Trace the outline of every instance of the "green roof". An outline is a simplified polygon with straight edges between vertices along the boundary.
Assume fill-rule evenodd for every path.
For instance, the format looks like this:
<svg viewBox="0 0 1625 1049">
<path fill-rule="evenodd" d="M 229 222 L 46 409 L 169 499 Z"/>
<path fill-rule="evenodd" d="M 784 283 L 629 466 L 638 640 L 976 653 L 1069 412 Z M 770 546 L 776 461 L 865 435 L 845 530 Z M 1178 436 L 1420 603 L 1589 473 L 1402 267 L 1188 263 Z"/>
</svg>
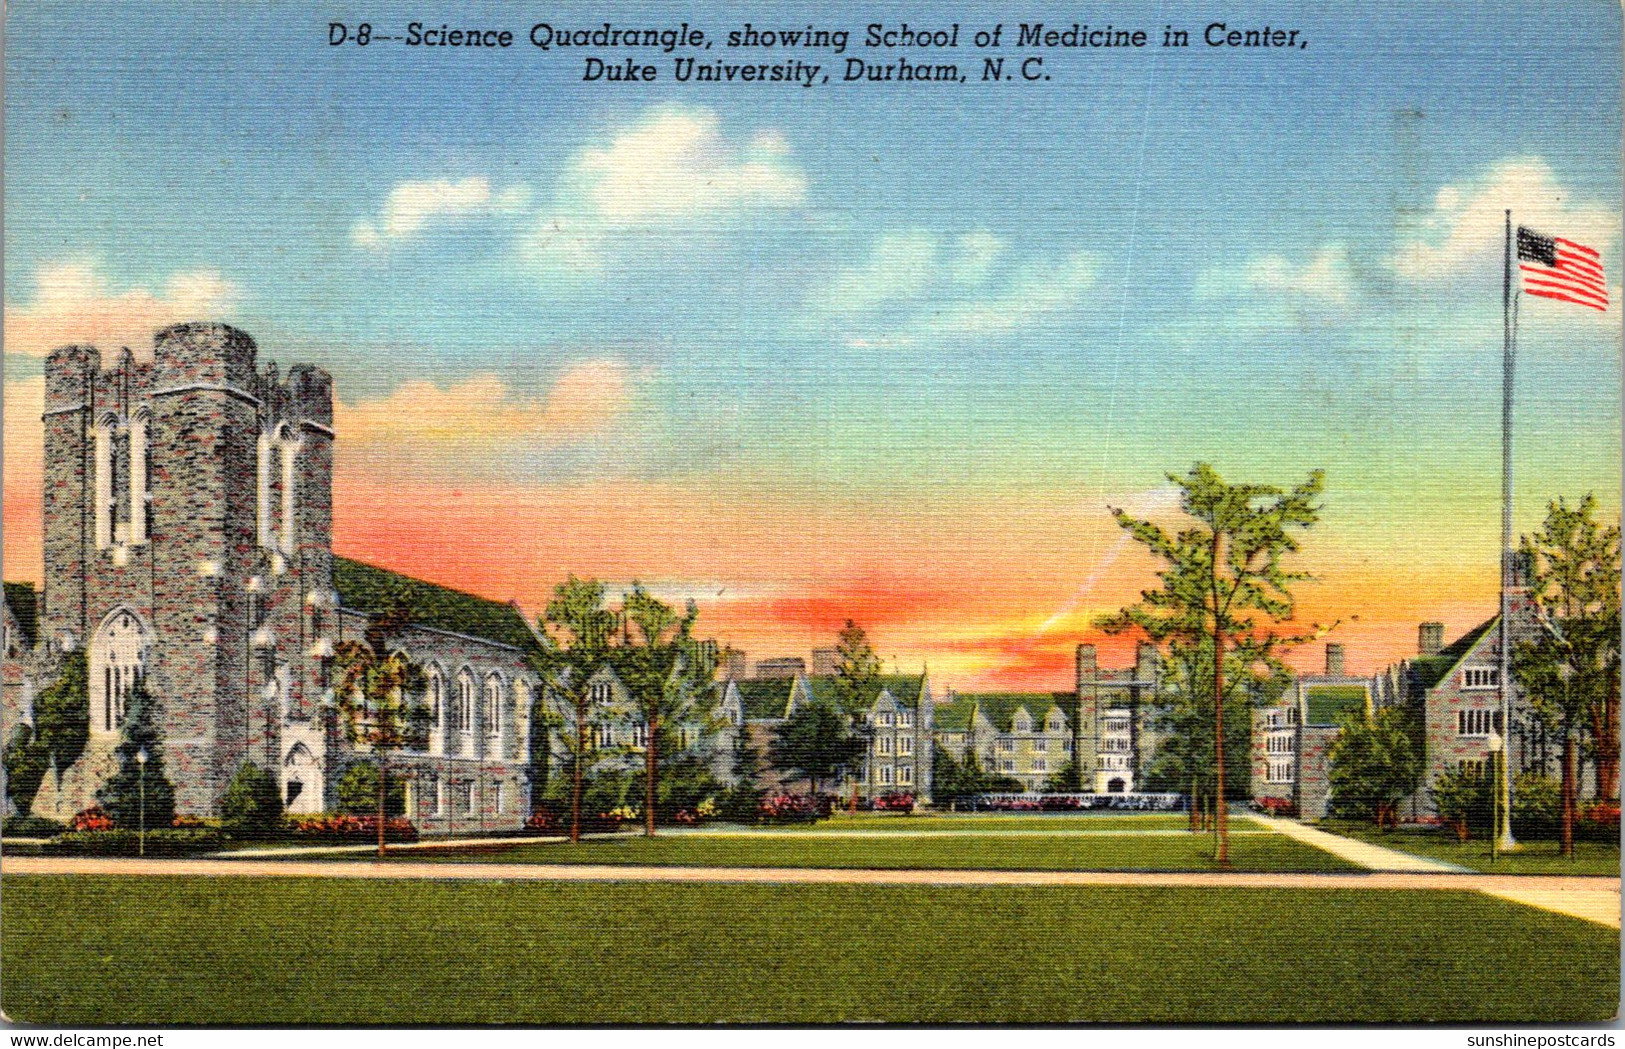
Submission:
<svg viewBox="0 0 1625 1049">
<path fill-rule="evenodd" d="M 37 637 L 37 597 L 34 584 L 25 582 L 5 582 L 3 586 L 5 603 L 16 619 L 25 639 L 27 648 L 34 647 Z"/>
<path fill-rule="evenodd" d="M 1491 618 L 1468 632 L 1433 656 L 1420 656 L 1410 662 L 1413 687 L 1418 694 L 1436 686 L 1479 642 L 1498 622 L 1498 616 Z"/>
<path fill-rule="evenodd" d="M 906 707 L 918 709 L 925 680 L 925 674 L 907 675 L 886 675 L 882 674 L 870 680 L 863 692 L 861 706 L 864 711 L 873 706 L 882 691 L 888 691 L 898 703 Z M 833 704 L 838 704 L 837 678 L 833 676 L 819 676 L 806 678 L 812 694 L 815 698 Z"/>
<path fill-rule="evenodd" d="M 736 679 L 733 683 L 740 693 L 746 720 L 757 720 L 784 719 L 794 679 L 781 679 L 744 680 Z"/>
<path fill-rule="evenodd" d="M 1052 707 L 1059 707 L 1064 713 L 1070 709 L 1067 701 L 1075 698 L 1069 693 L 1007 693 L 998 692 L 994 693 L 965 693 L 955 698 L 971 701 L 997 730 L 1010 731 L 1018 709 L 1026 709 L 1035 724 L 1040 723 Z"/>
<path fill-rule="evenodd" d="M 952 732 L 964 732 L 970 730 L 972 717 L 976 706 L 974 697 L 956 693 L 949 702 L 936 704 L 933 714 L 933 725 L 936 730 Z"/>
<path fill-rule="evenodd" d="M 343 608 L 374 614 L 387 611 L 397 603 L 404 603 L 416 625 L 495 642 L 529 651 L 538 650 L 539 644 L 516 607 L 510 604 L 480 597 L 335 555 L 333 565 L 333 580 Z"/>
<path fill-rule="evenodd" d="M 1306 685 L 1304 690 L 1306 703 L 1305 723 L 1312 725 L 1336 725 L 1344 713 L 1364 709 L 1367 693 L 1363 684 L 1322 684 L 1318 685 Z"/>
</svg>

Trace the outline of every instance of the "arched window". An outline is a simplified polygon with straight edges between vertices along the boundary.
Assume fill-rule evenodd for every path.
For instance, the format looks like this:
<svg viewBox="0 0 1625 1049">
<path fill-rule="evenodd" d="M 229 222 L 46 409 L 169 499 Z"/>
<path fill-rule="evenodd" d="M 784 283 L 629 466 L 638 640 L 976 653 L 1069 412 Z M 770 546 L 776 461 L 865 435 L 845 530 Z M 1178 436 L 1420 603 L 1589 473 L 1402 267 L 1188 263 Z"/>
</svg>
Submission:
<svg viewBox="0 0 1625 1049">
<path fill-rule="evenodd" d="M 493 673 L 487 676 L 484 683 L 481 714 L 487 737 L 494 740 L 500 738 L 502 730 L 503 682 L 499 675 Z"/>
<path fill-rule="evenodd" d="M 428 673 L 427 696 L 431 726 L 436 731 L 444 731 L 444 711 L 445 687 L 443 677 L 438 667 L 431 667 Z"/>
<path fill-rule="evenodd" d="M 107 550 L 113 545 L 115 517 L 115 440 L 119 427 L 118 418 L 109 414 L 99 420 L 93 433 L 94 451 L 94 529 L 96 546 L 100 550 Z"/>
<path fill-rule="evenodd" d="M 97 630 L 90 652 L 90 694 L 92 723 L 100 733 L 116 732 L 125 719 L 131 692 L 144 678 L 149 636 L 140 619 L 127 609 L 121 608 L 110 615 Z"/>
<path fill-rule="evenodd" d="M 129 462 L 129 516 L 130 528 L 129 541 L 131 545 L 143 545 L 148 538 L 148 453 L 150 414 L 145 408 L 135 414 L 130 425 L 128 444 Z"/>
<path fill-rule="evenodd" d="M 465 735 L 471 734 L 473 730 L 475 683 L 472 673 L 466 668 L 458 674 L 456 701 L 453 720 L 457 730 Z"/>
<path fill-rule="evenodd" d="M 292 555 L 296 540 L 296 462 L 300 443 L 288 423 L 281 423 L 271 432 L 261 432 L 257 444 L 256 518 L 259 544 L 263 547 Z"/>
</svg>

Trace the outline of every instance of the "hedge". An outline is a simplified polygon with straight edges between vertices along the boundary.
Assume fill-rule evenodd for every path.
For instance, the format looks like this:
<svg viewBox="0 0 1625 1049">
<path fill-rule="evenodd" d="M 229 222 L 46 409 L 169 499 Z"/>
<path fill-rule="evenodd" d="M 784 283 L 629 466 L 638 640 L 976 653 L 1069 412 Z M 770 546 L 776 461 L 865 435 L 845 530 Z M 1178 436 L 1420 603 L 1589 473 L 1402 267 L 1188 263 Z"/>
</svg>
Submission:
<svg viewBox="0 0 1625 1049">
<path fill-rule="evenodd" d="M 96 831 L 68 831 L 42 846 L 43 852 L 53 855 L 117 856 L 135 856 L 141 853 L 141 835 L 137 830 L 116 829 Z M 145 854 L 151 856 L 174 856 L 221 849 L 226 840 L 223 834 L 216 828 L 159 828 L 145 832 Z"/>
</svg>

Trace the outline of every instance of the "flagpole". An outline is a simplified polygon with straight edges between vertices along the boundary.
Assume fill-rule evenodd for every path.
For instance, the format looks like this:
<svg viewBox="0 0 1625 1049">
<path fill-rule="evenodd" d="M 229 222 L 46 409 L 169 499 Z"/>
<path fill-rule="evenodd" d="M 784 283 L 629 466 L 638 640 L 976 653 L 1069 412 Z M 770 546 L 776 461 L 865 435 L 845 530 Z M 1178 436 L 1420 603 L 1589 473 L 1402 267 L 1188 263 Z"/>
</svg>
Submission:
<svg viewBox="0 0 1625 1049">
<path fill-rule="evenodd" d="M 1510 700 L 1511 666 L 1510 593 L 1512 586 L 1512 503 L 1513 497 L 1512 448 L 1513 394 L 1515 367 L 1512 310 L 1512 237 L 1511 210 L 1505 210 L 1505 228 L 1503 289 L 1502 491 L 1502 534 L 1499 630 L 1499 676 L 1502 738 L 1506 741 L 1508 764 L 1504 782 L 1493 786 L 1501 794 L 1503 823 L 1499 829 L 1501 851 L 1508 851 L 1517 848 L 1511 826 L 1511 707 Z"/>
</svg>

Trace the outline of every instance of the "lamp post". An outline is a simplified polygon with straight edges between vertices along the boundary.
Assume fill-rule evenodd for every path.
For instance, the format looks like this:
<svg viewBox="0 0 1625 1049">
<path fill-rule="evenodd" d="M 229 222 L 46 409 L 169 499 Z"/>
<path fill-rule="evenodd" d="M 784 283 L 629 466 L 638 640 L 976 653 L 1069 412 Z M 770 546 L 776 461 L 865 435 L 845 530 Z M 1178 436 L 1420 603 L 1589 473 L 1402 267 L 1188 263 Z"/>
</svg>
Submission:
<svg viewBox="0 0 1625 1049">
<path fill-rule="evenodd" d="M 138 836 L 138 855 L 144 858 L 145 802 L 145 769 L 149 756 L 146 749 L 143 745 L 138 751 L 136 757 L 138 764 L 139 823 Z"/>
<path fill-rule="evenodd" d="M 1498 859 L 1502 846 L 1502 836 L 1503 798 L 1501 777 L 1503 772 L 1505 740 L 1500 734 L 1492 731 L 1487 740 L 1492 769 L 1492 821 L 1491 842 L 1492 860 Z M 1510 824 L 1510 813 L 1506 812 L 1507 823 Z M 1510 837 L 1510 826 L 1506 829 Z"/>
</svg>

